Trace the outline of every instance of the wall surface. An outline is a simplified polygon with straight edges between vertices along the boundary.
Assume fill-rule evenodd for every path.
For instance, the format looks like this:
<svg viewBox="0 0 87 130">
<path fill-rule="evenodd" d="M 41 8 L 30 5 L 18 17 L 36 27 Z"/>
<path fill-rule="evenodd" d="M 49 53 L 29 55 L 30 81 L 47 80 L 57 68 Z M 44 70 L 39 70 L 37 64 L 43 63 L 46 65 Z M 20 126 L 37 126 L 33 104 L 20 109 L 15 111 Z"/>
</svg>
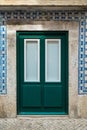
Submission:
<svg viewBox="0 0 87 130">
<path fill-rule="evenodd" d="M 33 5 L 31 6 L 35 5 L 39 6 L 40 4 L 40 6 L 43 5 L 47 6 L 48 5 L 63 6 L 69 5 L 74 6 L 87 6 L 87 0 L 66 0 L 68 1 L 64 0 L 43 0 L 45 1 L 39 0 L 26 0 L 28 1 L 22 0 L 15 0 L 15 3 L 14 0 L 0 0 L 0 5 Z"/>
<path fill-rule="evenodd" d="M 69 103 L 68 107 L 69 109 L 69 113 L 66 117 L 65 115 L 64 118 L 87 118 L 87 96 L 85 92 L 85 95 L 79 95 L 78 93 L 78 89 L 80 89 L 80 87 L 78 87 L 78 81 L 82 81 L 81 85 L 83 85 L 82 83 L 86 81 L 81 77 L 79 78 L 82 80 L 77 80 L 79 79 L 78 72 L 79 62 L 77 61 L 83 62 L 87 64 L 83 57 L 87 52 L 85 52 L 85 50 L 87 51 L 83 45 L 83 44 L 86 45 L 87 41 L 87 31 L 86 27 L 87 21 L 85 13 L 77 13 L 71 12 L 73 13 L 67 13 L 66 17 L 64 14 L 66 13 L 58 13 L 59 15 L 59 17 L 57 15 L 57 18 L 61 18 L 57 22 L 56 19 L 56 15 L 52 15 L 52 19 L 53 18 L 52 20 L 50 15 L 50 19 L 47 19 L 49 15 L 49 11 L 47 16 L 42 14 L 43 17 L 40 18 L 43 18 L 38 20 L 34 18 L 34 13 L 31 12 L 31 13 L 28 18 L 28 15 L 25 11 L 24 15 L 20 12 L 12 12 L 9 16 L 9 12 L 5 12 L 4 15 L 7 21 L 6 25 L 7 31 L 7 38 L 6 36 L 7 42 L 7 49 L 7 59 L 7 95 L 5 92 L 5 95 L 0 95 L 0 117 L 9 118 L 13 117 L 17 117 L 17 85 L 16 80 L 17 82 L 16 75 L 17 72 L 16 67 L 16 31 L 21 30 L 28 30 L 26 31 L 35 30 L 64 30 L 69 32 L 69 40 L 68 38 L 69 46 L 69 84 L 68 88 L 69 92 L 68 95 Z M 82 69 L 84 69 L 84 66 L 81 65 L 84 65 L 80 63 Z M 81 71 L 81 76 L 83 72 L 84 74 L 85 72 L 86 71 Z M 78 60 L 78 55 L 81 59 L 82 60 Z M 84 83 L 85 89 L 87 84 L 85 85 Z M 81 48 L 78 47 L 81 45 Z M 38 14 L 37 17 L 35 17 L 36 18 L 38 18 Z M 80 22 L 77 21 L 81 20 L 80 21 Z M 81 53 L 78 54 L 78 53 L 79 52 Z M 79 54 L 82 53 L 81 54 L 80 56 Z M 59 116 L 56 117 L 59 118 Z M 31 21 L 26 21 L 29 20 Z M 84 93 L 84 88 L 83 91 Z"/>
<path fill-rule="evenodd" d="M 73 118 L 83 117 L 87 117 L 87 103 L 84 103 L 87 98 L 87 97 L 82 96 L 81 98 L 78 94 L 78 44 L 79 34 L 78 36 L 79 28 L 79 23 L 77 22 L 67 22 L 59 21 L 61 22 L 51 21 L 47 21 L 39 22 L 41 21 L 37 21 L 23 26 L 21 21 L 21 25 L 16 25 L 18 24 L 12 25 L 7 24 L 7 43 L 8 47 L 7 56 L 8 57 L 7 64 L 7 95 L 3 96 L 0 96 L 0 117 L 16 117 L 17 115 L 16 111 L 17 109 L 16 100 L 17 102 L 16 92 L 17 88 L 16 79 L 16 31 L 19 30 L 65 30 L 69 31 L 69 88 L 68 86 L 69 90 L 69 113 L 68 117 Z M 84 110 L 83 108 L 84 105 Z"/>
</svg>

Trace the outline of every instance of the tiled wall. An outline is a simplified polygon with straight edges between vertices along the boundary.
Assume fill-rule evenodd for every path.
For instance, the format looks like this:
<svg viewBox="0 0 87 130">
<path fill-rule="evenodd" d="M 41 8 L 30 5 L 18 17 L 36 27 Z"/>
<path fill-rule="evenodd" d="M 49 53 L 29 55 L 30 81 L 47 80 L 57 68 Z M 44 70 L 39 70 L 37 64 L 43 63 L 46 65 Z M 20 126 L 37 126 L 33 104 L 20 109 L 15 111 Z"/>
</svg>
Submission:
<svg viewBox="0 0 87 130">
<path fill-rule="evenodd" d="M 77 21 L 79 24 L 79 36 L 78 45 L 79 49 L 78 56 L 79 57 L 78 64 L 78 94 L 87 94 L 87 12 L 81 11 L 63 11 L 51 10 L 53 11 L 45 10 L 47 11 L 41 10 L 35 10 L 31 11 L 22 10 L 18 11 L 1 11 L 0 13 L 1 17 L 0 26 L 0 94 L 6 94 L 7 90 L 7 57 L 7 41 L 6 32 L 7 34 L 6 26 L 5 22 L 8 22 L 7 23 L 12 20 L 13 21 L 20 21 L 22 20 L 29 23 L 31 21 L 50 21 L 48 20 L 57 21 L 61 21 L 59 20 L 68 21 Z"/>
<path fill-rule="evenodd" d="M 6 94 L 7 90 L 7 43 L 6 40 L 7 42 L 6 33 L 6 28 L 5 21 L 4 20 L 6 19 L 0 18 L 0 94 Z"/>
</svg>

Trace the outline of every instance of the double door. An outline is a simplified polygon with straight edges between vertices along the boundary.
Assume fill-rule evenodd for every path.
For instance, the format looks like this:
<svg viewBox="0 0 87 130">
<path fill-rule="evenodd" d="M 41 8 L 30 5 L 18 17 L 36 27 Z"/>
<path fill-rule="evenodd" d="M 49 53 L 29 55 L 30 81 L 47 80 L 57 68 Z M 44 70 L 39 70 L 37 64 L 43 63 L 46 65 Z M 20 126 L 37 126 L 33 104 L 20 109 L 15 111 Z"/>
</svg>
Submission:
<svg viewBox="0 0 87 130">
<path fill-rule="evenodd" d="M 30 114 L 34 115 L 41 114 L 67 114 L 68 112 L 68 32 L 64 32 L 60 31 L 61 32 L 55 31 L 37 31 L 39 32 L 34 31 L 26 32 L 18 31 L 17 34 L 17 110 L 18 114 L 25 115 Z"/>
</svg>

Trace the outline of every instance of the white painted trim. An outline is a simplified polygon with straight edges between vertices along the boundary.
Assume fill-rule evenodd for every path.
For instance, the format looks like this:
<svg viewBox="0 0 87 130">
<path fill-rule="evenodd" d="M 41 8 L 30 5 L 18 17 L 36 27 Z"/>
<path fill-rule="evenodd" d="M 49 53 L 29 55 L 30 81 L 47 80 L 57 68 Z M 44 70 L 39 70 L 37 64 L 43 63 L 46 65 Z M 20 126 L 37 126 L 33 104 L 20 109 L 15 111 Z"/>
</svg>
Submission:
<svg viewBox="0 0 87 130">
<path fill-rule="evenodd" d="M 61 39 L 45 39 L 45 82 L 61 82 Z M 47 44 L 48 41 L 58 41 L 59 47 L 59 79 L 55 81 L 48 81 L 47 78 L 47 59 L 48 61 L 47 56 L 47 46 L 48 42 Z"/>
<path fill-rule="evenodd" d="M 40 39 L 24 39 L 24 82 L 40 82 Z M 26 77 L 26 70 L 27 72 L 26 67 L 26 43 L 27 45 L 26 41 L 37 41 L 38 47 L 38 80 L 36 81 L 32 80 L 32 81 L 27 80 Z"/>
</svg>

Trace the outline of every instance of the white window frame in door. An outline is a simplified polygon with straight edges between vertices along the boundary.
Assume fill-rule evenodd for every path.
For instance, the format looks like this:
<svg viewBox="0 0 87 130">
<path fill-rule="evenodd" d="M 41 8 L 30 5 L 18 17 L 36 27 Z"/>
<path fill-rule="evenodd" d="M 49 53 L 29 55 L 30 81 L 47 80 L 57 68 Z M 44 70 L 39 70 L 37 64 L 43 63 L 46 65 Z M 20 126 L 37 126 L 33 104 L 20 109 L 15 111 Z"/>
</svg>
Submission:
<svg viewBox="0 0 87 130">
<path fill-rule="evenodd" d="M 45 82 L 61 82 L 61 39 L 45 39 Z M 54 41 L 58 42 L 59 46 L 59 79 L 57 80 L 48 80 L 47 77 L 47 67 L 48 69 L 47 64 L 47 59 L 48 61 L 47 54 L 47 44 L 49 44 L 48 41 Z"/>
<path fill-rule="evenodd" d="M 24 39 L 24 82 L 40 82 L 40 39 Z M 26 46 L 28 40 L 29 42 L 32 41 L 36 41 L 38 45 L 38 79 L 36 80 L 27 80 L 26 75 L 26 70 L 27 72 L 26 67 Z M 33 57 L 32 56 L 32 58 L 33 58 Z"/>
</svg>

